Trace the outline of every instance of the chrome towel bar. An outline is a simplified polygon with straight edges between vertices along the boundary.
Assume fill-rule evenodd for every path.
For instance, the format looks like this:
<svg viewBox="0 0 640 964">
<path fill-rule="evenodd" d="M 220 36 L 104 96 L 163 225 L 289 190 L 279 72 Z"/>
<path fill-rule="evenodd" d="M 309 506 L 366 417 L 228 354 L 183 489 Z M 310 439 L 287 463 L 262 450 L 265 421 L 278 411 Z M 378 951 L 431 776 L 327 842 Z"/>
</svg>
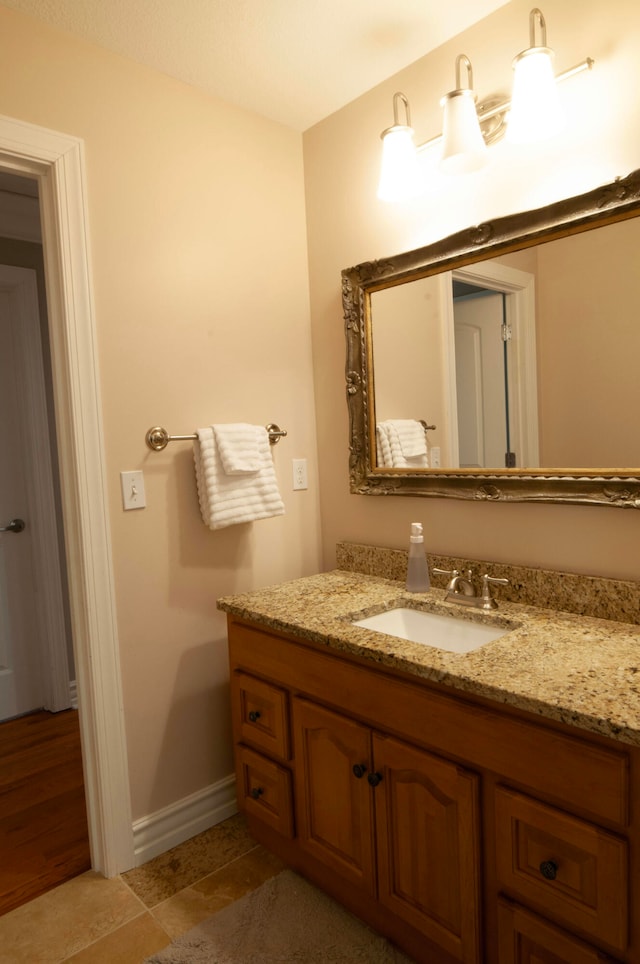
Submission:
<svg viewBox="0 0 640 964">
<path fill-rule="evenodd" d="M 197 440 L 197 434 L 181 435 L 170 435 L 165 428 L 158 426 L 154 426 L 148 430 L 145 436 L 145 440 L 149 448 L 156 451 L 160 451 L 164 449 L 170 441 L 176 441 Z M 269 440 L 272 445 L 277 443 L 281 438 L 287 436 L 287 431 L 282 429 L 275 423 L 270 423 L 265 427 L 269 435 Z"/>
</svg>

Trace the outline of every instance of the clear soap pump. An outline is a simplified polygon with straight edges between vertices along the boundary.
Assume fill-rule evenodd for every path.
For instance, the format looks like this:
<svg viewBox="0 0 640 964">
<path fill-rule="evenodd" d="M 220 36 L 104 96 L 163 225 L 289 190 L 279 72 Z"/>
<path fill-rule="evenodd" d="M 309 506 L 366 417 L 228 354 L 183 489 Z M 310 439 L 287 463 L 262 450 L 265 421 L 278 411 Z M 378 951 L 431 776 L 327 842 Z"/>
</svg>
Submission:
<svg viewBox="0 0 640 964">
<path fill-rule="evenodd" d="M 406 584 L 406 590 L 410 592 L 425 592 L 431 587 L 423 535 L 423 523 L 412 523 L 408 559 L 408 566 Z"/>
</svg>

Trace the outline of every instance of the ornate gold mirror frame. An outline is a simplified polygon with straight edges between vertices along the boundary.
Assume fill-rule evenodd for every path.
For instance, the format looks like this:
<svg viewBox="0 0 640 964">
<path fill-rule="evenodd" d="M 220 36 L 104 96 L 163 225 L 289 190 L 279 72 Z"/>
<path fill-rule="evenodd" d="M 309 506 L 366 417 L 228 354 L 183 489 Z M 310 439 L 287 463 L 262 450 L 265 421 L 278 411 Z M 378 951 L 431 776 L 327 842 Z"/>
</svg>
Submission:
<svg viewBox="0 0 640 964">
<path fill-rule="evenodd" d="M 350 441 L 350 489 L 353 494 L 440 497 L 482 501 L 590 504 L 640 508 L 640 467 L 593 471 L 579 469 L 419 470 L 376 468 L 371 317 L 370 295 L 378 290 L 457 268 L 481 260 L 640 215 L 640 169 L 625 177 L 583 195 L 466 229 L 434 244 L 387 259 L 363 263 L 342 271 L 342 293 L 347 347 L 346 378 Z"/>
</svg>

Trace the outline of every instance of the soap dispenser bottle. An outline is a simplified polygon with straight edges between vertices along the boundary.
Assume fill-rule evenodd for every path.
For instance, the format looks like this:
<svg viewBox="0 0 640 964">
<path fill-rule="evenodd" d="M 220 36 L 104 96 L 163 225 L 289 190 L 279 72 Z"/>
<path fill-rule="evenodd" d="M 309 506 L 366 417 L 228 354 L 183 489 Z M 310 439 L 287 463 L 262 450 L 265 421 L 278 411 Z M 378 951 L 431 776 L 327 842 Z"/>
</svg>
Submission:
<svg viewBox="0 0 640 964">
<path fill-rule="evenodd" d="M 408 559 L 408 566 L 406 584 L 407 592 L 426 592 L 430 587 L 430 580 L 424 543 L 422 523 L 412 523 Z"/>
</svg>

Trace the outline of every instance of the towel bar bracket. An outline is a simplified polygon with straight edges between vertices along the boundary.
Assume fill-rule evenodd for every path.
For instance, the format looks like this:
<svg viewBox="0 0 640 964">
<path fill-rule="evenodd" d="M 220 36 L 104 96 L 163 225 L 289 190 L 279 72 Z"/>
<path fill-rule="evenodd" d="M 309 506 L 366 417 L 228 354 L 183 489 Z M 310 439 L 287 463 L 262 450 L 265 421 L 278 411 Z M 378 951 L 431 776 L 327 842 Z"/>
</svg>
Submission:
<svg viewBox="0 0 640 964">
<path fill-rule="evenodd" d="M 148 447 L 155 451 L 160 451 L 164 449 L 170 441 L 180 441 L 193 440 L 197 439 L 197 434 L 181 435 L 170 435 L 164 427 L 160 426 L 154 426 L 148 430 L 145 436 L 145 440 Z M 269 440 L 272 445 L 277 443 L 281 438 L 287 436 L 287 431 L 282 429 L 275 423 L 270 423 L 265 427 L 269 435 Z"/>
</svg>

